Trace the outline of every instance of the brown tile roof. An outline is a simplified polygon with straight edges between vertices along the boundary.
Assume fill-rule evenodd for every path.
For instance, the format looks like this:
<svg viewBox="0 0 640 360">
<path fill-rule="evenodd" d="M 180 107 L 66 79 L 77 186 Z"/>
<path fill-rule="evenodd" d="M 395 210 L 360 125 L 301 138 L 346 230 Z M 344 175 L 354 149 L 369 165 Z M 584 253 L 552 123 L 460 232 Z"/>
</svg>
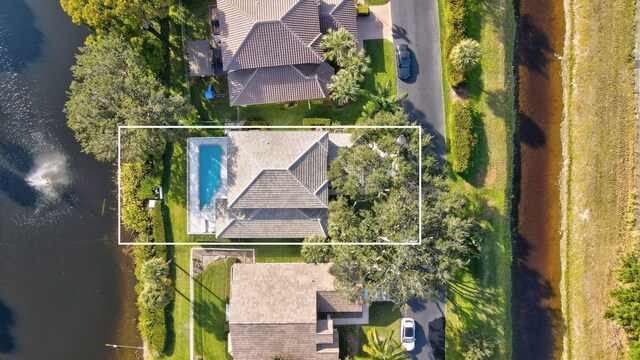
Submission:
<svg viewBox="0 0 640 360">
<path fill-rule="evenodd" d="M 292 359 L 338 360 L 338 335 L 331 320 L 318 320 L 318 312 L 328 309 L 329 305 L 338 311 L 356 309 L 362 312 L 362 305 L 353 304 L 339 298 L 333 285 L 332 264 L 276 263 L 257 263 L 253 264 L 235 264 L 232 268 L 229 316 L 230 342 L 234 359 L 239 360 L 255 360 L 264 359 L 271 360 L 275 356 L 286 356 Z"/>
<path fill-rule="evenodd" d="M 325 98 L 329 93 L 327 85 L 335 71 L 329 64 L 323 62 L 319 64 L 290 65 L 254 68 L 228 72 L 230 105 L 235 106 L 240 106 L 267 103 L 296 101 L 310 99 L 318 99 Z"/>
<path fill-rule="evenodd" d="M 320 0 L 320 24 L 322 33 L 326 33 L 328 29 L 336 29 L 340 27 L 346 29 L 349 33 L 353 35 L 356 43 L 358 42 L 357 35 L 357 22 L 355 2 L 351 0 Z"/>
<path fill-rule="evenodd" d="M 276 1 L 264 0 L 220 0 L 217 2 L 221 26 L 220 35 L 224 70 L 236 70 L 257 67 L 313 62 L 317 63 L 321 62 L 321 55 L 308 46 L 320 35 L 318 7 L 314 0 L 280 0 Z M 237 57 L 243 58 L 238 61 Z"/>
<path fill-rule="evenodd" d="M 317 294 L 317 302 L 318 312 L 325 312 L 329 313 L 334 312 L 339 312 L 346 313 L 353 312 L 353 313 L 362 311 L 362 304 L 355 304 L 342 297 L 337 292 L 333 291 L 318 291 Z"/>
<path fill-rule="evenodd" d="M 314 235 L 326 236 L 326 218 L 327 214 L 326 209 L 322 209 L 322 215 L 316 213 L 316 217 L 310 217 L 303 212 L 297 209 L 243 209 L 242 212 L 245 217 L 235 217 L 222 214 L 227 211 L 234 211 L 234 209 L 221 209 L 216 212 L 216 233 L 218 238 L 257 238 L 270 239 L 277 238 L 303 238 Z"/>
</svg>

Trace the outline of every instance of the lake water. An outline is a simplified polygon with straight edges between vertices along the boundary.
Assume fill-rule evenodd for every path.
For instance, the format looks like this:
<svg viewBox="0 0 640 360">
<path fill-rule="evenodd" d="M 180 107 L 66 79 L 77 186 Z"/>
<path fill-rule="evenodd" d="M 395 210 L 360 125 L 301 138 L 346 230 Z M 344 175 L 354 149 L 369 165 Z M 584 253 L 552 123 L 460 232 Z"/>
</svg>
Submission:
<svg viewBox="0 0 640 360">
<path fill-rule="evenodd" d="M 123 249 L 117 246 L 115 213 L 116 193 L 112 180 L 115 170 L 113 166 L 95 161 L 92 156 L 81 153 L 62 111 L 71 77 L 69 68 L 74 62 L 74 55 L 88 33 L 84 28 L 73 25 L 56 0 L 0 0 L 0 359 L 136 359 L 135 350 L 119 350 L 105 347 L 105 343 L 140 345 L 135 326 L 135 305 L 134 280 L 130 262 Z"/>
</svg>

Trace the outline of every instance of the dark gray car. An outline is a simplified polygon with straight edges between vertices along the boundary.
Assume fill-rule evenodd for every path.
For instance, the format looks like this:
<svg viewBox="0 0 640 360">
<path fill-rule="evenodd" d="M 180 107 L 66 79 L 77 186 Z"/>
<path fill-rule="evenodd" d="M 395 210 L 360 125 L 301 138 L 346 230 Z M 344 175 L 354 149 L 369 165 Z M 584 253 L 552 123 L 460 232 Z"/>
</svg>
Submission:
<svg viewBox="0 0 640 360">
<path fill-rule="evenodd" d="M 396 56 L 397 74 L 400 79 L 404 80 L 408 79 L 411 75 L 411 54 L 408 45 L 404 44 L 396 46 Z"/>
</svg>

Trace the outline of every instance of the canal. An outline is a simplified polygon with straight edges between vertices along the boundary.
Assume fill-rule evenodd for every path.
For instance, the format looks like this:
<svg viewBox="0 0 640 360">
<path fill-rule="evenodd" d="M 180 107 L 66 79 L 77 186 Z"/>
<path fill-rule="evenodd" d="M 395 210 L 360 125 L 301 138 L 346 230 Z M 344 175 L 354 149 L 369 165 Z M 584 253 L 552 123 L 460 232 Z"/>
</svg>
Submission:
<svg viewBox="0 0 640 360">
<path fill-rule="evenodd" d="M 83 28 L 73 25 L 56 0 L 0 0 L 0 359 L 139 359 L 133 350 L 117 350 L 105 347 L 105 343 L 140 345 L 135 325 L 136 314 L 133 271 L 127 255 L 116 244 L 114 166 L 97 162 L 90 156 L 81 153 L 62 111 L 71 77 L 69 69 L 74 62 L 74 55 L 89 33 Z"/>
<path fill-rule="evenodd" d="M 560 248 L 560 196 L 558 184 L 562 161 L 560 128 L 562 119 L 562 85 L 560 57 L 562 53 L 565 26 L 562 0 L 520 0 L 517 5 L 518 17 L 517 56 L 517 97 L 518 107 L 513 206 L 515 223 L 512 274 L 513 283 L 512 288 L 513 359 L 560 359 L 562 354 L 562 318 L 559 286 L 561 277 Z"/>
</svg>

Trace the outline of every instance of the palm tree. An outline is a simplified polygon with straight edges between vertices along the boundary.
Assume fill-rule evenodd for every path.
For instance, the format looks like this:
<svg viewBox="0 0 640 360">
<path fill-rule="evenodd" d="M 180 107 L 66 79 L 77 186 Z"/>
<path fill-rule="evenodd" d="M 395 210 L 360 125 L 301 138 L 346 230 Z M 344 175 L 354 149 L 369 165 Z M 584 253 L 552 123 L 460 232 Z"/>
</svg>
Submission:
<svg viewBox="0 0 640 360">
<path fill-rule="evenodd" d="M 350 48 L 355 48 L 355 40 L 353 36 L 343 28 L 336 29 L 338 30 L 331 29 L 323 36 L 319 47 L 324 51 L 323 56 L 324 60 L 337 62 L 342 59 Z"/>
<path fill-rule="evenodd" d="M 149 282 L 144 284 L 143 288 L 139 295 L 138 300 L 141 306 L 152 311 L 156 311 L 164 309 L 171 301 L 173 297 L 173 289 L 167 284 L 161 284 Z"/>
<path fill-rule="evenodd" d="M 366 55 L 364 50 L 357 51 L 353 48 L 349 48 L 346 52 L 343 57 L 338 59 L 337 63 L 340 68 L 345 69 L 351 73 L 358 82 L 364 81 L 364 75 L 371 70 L 369 66 L 371 62 L 370 58 Z"/>
<path fill-rule="evenodd" d="M 143 282 L 162 283 L 167 283 L 171 280 L 168 279 L 169 271 L 169 266 L 167 262 L 160 258 L 153 258 L 144 263 L 143 263 L 140 274 L 140 277 Z"/>
<path fill-rule="evenodd" d="M 358 82 L 352 74 L 344 69 L 340 69 L 336 74 L 331 77 L 331 80 L 327 87 L 331 92 L 331 98 L 338 106 L 343 106 L 350 102 L 355 100 L 360 93 L 360 87 Z"/>
<path fill-rule="evenodd" d="M 376 83 L 375 92 L 369 94 L 369 100 L 363 108 L 363 114 L 368 117 L 372 117 L 379 112 L 384 112 L 395 113 L 402 110 L 400 103 L 403 99 L 407 97 L 408 93 L 396 94 L 392 91 L 390 80 L 388 80 L 384 86 L 380 83 Z"/>
<path fill-rule="evenodd" d="M 382 340 L 378 337 L 376 329 L 372 329 L 367 331 L 366 335 L 368 343 L 363 346 L 363 351 L 369 355 L 372 360 L 405 360 L 409 358 L 405 351 L 398 342 L 392 339 L 393 333 L 387 338 Z"/>
</svg>

